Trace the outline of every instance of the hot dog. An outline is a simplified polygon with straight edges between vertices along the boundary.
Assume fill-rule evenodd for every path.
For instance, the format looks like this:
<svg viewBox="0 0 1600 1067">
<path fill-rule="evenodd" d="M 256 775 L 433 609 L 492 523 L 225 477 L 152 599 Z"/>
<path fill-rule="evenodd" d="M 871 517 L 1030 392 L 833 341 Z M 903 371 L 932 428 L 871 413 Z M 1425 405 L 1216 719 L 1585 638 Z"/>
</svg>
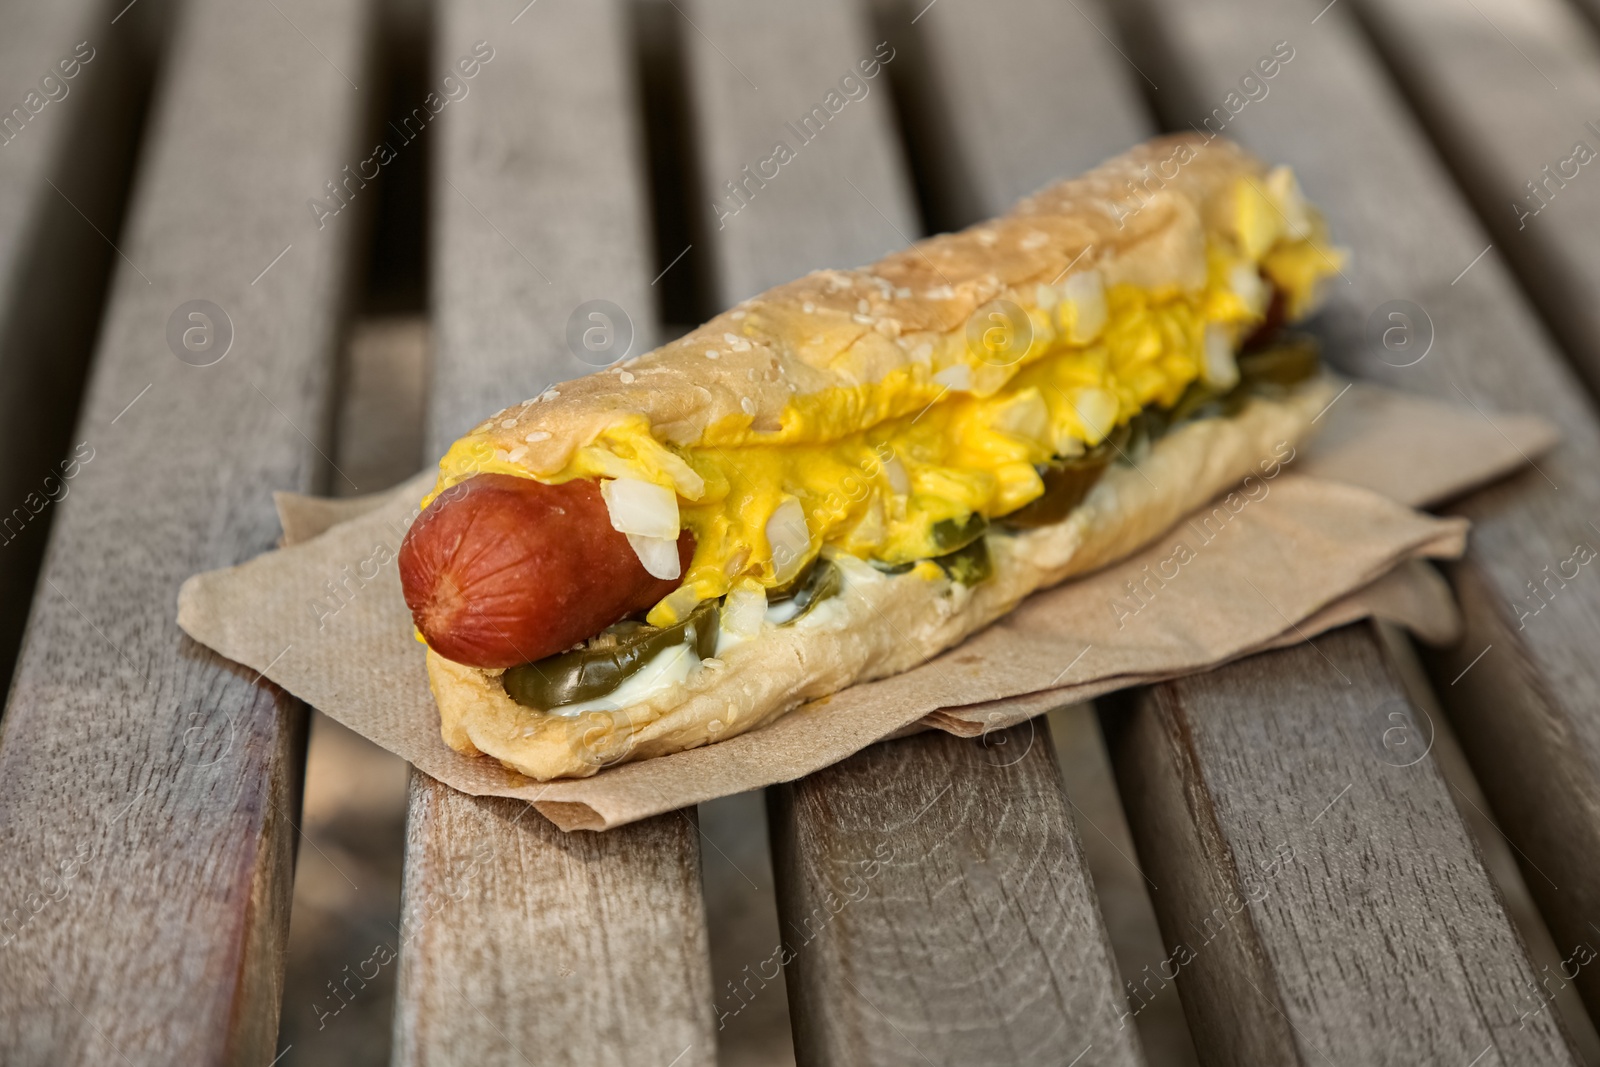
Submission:
<svg viewBox="0 0 1600 1067">
<path fill-rule="evenodd" d="M 681 584 L 681 579 L 657 579 L 644 569 L 625 536 L 613 529 L 597 484 L 581 478 L 555 485 L 499 474 L 482 474 L 445 491 L 415 522 L 401 545 L 399 565 L 405 599 L 428 646 L 456 662 L 479 668 L 505 668 L 531 662 L 566 650 L 632 614 L 646 610 Z M 685 530 L 679 540 L 680 561 L 685 568 L 694 551 L 694 536 Z"/>
<path fill-rule="evenodd" d="M 1285 169 L 1270 170 L 1225 140 L 1178 137 L 1140 147 L 1082 178 L 1046 188 L 1003 217 L 849 271 L 821 271 L 753 298 L 663 348 L 557 387 L 483 422 L 445 454 L 436 488 L 400 555 L 406 597 L 428 649 L 427 664 L 446 742 L 463 753 L 487 753 L 536 779 L 592 774 L 602 766 L 728 739 L 842 687 L 912 668 L 1004 614 L 1029 593 L 1127 556 L 1307 431 L 1330 393 L 1312 349 L 1280 332 L 1315 309 L 1320 281 L 1338 269 L 1341 254 Z"/>
</svg>

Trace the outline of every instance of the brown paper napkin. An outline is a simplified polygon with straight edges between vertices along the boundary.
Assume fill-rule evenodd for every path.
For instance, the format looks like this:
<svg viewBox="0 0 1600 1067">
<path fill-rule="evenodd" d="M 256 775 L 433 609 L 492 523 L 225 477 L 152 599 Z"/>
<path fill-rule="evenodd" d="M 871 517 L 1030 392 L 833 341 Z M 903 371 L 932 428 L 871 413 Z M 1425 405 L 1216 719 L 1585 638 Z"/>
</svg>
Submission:
<svg viewBox="0 0 1600 1067">
<path fill-rule="evenodd" d="M 1036 595 L 1007 617 L 936 659 L 903 675 L 855 687 L 800 709 L 764 728 L 705 748 L 610 768 L 589 779 L 537 783 L 484 758 L 463 756 L 445 746 L 392 560 L 433 474 L 428 472 L 383 495 L 335 503 L 279 493 L 286 547 L 233 568 L 196 575 L 179 592 L 179 624 L 194 638 L 254 670 L 440 780 L 469 794 L 526 798 L 562 829 L 605 829 L 709 799 L 802 776 L 920 722 L 967 735 L 997 728 L 1068 701 L 1195 671 L 1377 613 L 1434 640 L 1451 640 L 1458 622 L 1447 590 L 1421 559 L 1459 556 L 1465 546 L 1465 521 L 1428 517 L 1360 485 L 1381 486 L 1408 504 L 1435 501 L 1512 469 L 1555 441 L 1546 423 L 1524 417 L 1496 417 L 1356 386 L 1324 412 L 1327 445 L 1310 448 L 1294 470 L 1268 482 L 1224 526 L 1183 523 L 1125 563 Z"/>
</svg>

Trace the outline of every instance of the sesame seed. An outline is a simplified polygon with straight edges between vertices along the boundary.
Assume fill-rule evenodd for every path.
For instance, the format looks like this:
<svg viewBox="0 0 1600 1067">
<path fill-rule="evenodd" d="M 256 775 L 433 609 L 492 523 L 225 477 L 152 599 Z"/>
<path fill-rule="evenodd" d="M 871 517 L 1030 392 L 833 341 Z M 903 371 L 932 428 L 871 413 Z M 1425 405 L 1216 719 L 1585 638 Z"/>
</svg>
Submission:
<svg viewBox="0 0 1600 1067">
<path fill-rule="evenodd" d="M 747 312 L 742 310 L 737 310 L 731 313 L 731 318 L 735 321 L 743 320 L 747 316 Z"/>
<path fill-rule="evenodd" d="M 530 444 L 537 443 L 550 439 L 552 435 L 549 431 L 543 430 L 537 430 L 527 435 L 524 440 Z"/>
<path fill-rule="evenodd" d="M 912 290 L 908 287 L 900 287 L 895 290 L 896 297 L 902 299 L 910 298 L 912 295 Z"/>
<path fill-rule="evenodd" d="M 620 381 L 624 384 L 632 384 L 635 380 L 635 376 L 629 371 L 624 370 L 620 372 L 619 377 Z"/>
<path fill-rule="evenodd" d="M 519 446 L 510 452 L 507 457 L 508 461 L 513 463 L 518 462 L 529 452 L 527 446 Z"/>
<path fill-rule="evenodd" d="M 857 307 L 857 311 L 862 314 L 868 313 L 870 306 L 868 300 L 864 298 L 858 300 Z"/>
<path fill-rule="evenodd" d="M 731 346 L 737 346 L 740 342 L 740 338 L 736 335 L 732 333 L 724 333 L 724 341 Z"/>
<path fill-rule="evenodd" d="M 871 316 L 864 314 L 856 314 L 852 316 L 852 320 L 857 323 L 867 325 L 873 324 L 874 320 Z"/>
<path fill-rule="evenodd" d="M 714 360 L 719 358 L 719 351 L 715 349 L 706 349 L 705 354 L 706 358 Z"/>
<path fill-rule="evenodd" d="M 740 403 L 741 408 L 746 415 L 754 416 L 757 409 L 755 403 L 750 397 L 746 396 L 741 398 Z"/>
<path fill-rule="evenodd" d="M 516 419 L 512 418 L 506 418 L 499 423 L 501 429 L 510 429 L 516 425 Z"/>
<path fill-rule="evenodd" d="M 805 301 L 802 306 L 803 313 L 810 314 L 815 313 L 816 306 L 812 301 Z"/>
</svg>

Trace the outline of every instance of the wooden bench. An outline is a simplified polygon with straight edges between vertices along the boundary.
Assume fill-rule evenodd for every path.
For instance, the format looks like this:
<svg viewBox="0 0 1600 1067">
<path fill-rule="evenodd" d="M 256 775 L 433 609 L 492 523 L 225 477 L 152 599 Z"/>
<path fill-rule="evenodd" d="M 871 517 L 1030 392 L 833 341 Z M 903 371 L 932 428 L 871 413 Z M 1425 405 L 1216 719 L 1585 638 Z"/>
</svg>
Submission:
<svg viewBox="0 0 1600 1067">
<path fill-rule="evenodd" d="M 181 580 L 268 549 L 277 535 L 269 489 L 327 490 L 349 478 L 328 457 L 340 385 L 335 366 L 374 209 L 358 166 L 384 138 L 427 153 L 432 365 L 425 452 L 430 458 L 489 411 L 589 369 L 564 343 L 569 315 L 592 299 L 621 308 L 639 353 L 716 309 L 815 267 L 866 262 L 925 233 L 965 225 L 1156 132 L 1201 122 L 1280 40 L 1295 54 L 1224 132 L 1291 165 L 1355 255 L 1320 321 L 1330 359 L 1347 372 L 1487 410 L 1534 410 L 1560 423 L 1565 443 L 1522 474 L 1452 505 L 1476 523 L 1469 557 L 1450 571 L 1468 622 L 1461 645 L 1424 656 L 1431 698 L 1407 689 L 1405 641 L 1363 624 L 1217 671 L 1104 700 L 1099 719 L 1162 951 L 1130 966 L 1085 839 L 1102 833 L 1063 786 L 1045 720 L 975 741 L 931 733 L 893 741 L 728 810 L 768 825 L 778 935 L 799 950 L 760 996 L 786 996 L 801 1063 L 1161 1063 L 1144 1004 L 1175 984 L 1198 1059 L 1218 1063 L 1579 1063 L 1568 1027 L 1531 992 L 1599 936 L 1600 582 L 1572 579 L 1531 618 L 1526 585 L 1600 531 L 1600 420 L 1584 384 L 1600 382 L 1598 178 L 1580 172 L 1523 229 L 1506 205 L 1600 121 L 1600 54 L 1591 13 L 1555 0 L 1072 0 L 832 0 L 434 1 L 425 93 L 482 40 L 494 55 L 417 139 L 385 127 L 383 7 L 343 0 L 10 3 L 0 4 L 0 123 L 14 102 L 29 116 L 0 147 L 0 513 L 26 512 L 0 550 L 0 672 L 17 656 L 0 731 L 0 1063 L 274 1063 L 299 818 L 306 710 L 273 686 L 187 640 L 172 621 Z M 714 987 L 699 815 L 684 810 L 603 834 L 561 834 L 519 802 L 471 798 L 411 776 L 393 1055 L 402 1063 L 707 1064 L 729 1061 L 725 989 Z M 1421 362 L 1397 367 L 1366 336 L 1374 309 L 1401 298 L 1424 310 L 1434 347 Z M 772 180 L 728 190 L 850 73 L 850 99 Z M 1516 922 L 1485 864 L 1475 811 L 1511 844 L 1538 910 Z M 1424 740 L 1454 730 L 1488 801 L 1486 815 Z M 32 111 L 24 97 L 84 41 L 94 50 L 61 98 Z M 210 341 L 174 348 L 192 301 L 209 301 Z M 1600 968 L 1577 966 L 1575 981 L 1590 1012 L 1600 1009 Z M 1399 721 L 1422 752 L 1395 759 L 1382 740 Z M 1529 956 L 1528 923 L 1552 936 L 1558 959 Z M 835 910 L 849 877 L 867 892 Z"/>
</svg>

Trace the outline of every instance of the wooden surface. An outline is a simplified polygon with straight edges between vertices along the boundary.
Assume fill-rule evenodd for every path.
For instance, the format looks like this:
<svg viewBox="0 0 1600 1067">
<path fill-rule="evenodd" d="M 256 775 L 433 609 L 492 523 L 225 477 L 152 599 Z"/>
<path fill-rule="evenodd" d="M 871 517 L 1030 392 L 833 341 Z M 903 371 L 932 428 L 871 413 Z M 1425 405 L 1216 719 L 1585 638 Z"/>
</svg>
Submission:
<svg viewBox="0 0 1600 1067">
<path fill-rule="evenodd" d="M 1476 0 L 1475 7 L 1446 0 L 1409 0 L 1403 3 L 1361 6 L 1369 27 L 1490 230 L 1495 247 L 1486 258 L 1505 257 L 1591 392 L 1600 384 L 1600 306 L 1593 297 L 1600 282 L 1600 183 L 1589 182 L 1591 165 L 1568 164 L 1569 181 L 1558 170 L 1579 142 L 1600 152 L 1600 135 L 1588 124 L 1600 119 L 1600 50 L 1593 27 L 1572 6 L 1542 0 Z M 1524 520 L 1551 524 L 1550 559 L 1518 558 L 1497 582 L 1480 573 L 1462 573 L 1457 582 L 1476 622 L 1465 644 L 1470 656 L 1491 643 L 1511 655 L 1468 685 L 1447 685 L 1467 664 L 1467 657 L 1445 657 L 1437 664 L 1446 697 L 1485 790 L 1528 862 L 1526 877 L 1545 910 L 1563 957 L 1592 938 L 1594 909 L 1600 902 L 1600 875 L 1589 860 L 1600 841 L 1593 813 L 1600 800 L 1600 677 L 1590 653 L 1600 621 L 1600 589 L 1582 580 L 1551 582 L 1544 607 L 1520 582 L 1545 580 L 1544 566 L 1559 567 L 1579 543 L 1600 549 L 1595 466 L 1600 448 L 1592 429 L 1569 437 L 1578 450 L 1561 473 L 1546 470 L 1561 489 L 1554 512 Z M 1577 979 L 1592 1012 L 1600 1008 L 1600 976 L 1580 970 Z M 1593 407 L 1566 420 L 1593 419 Z M 1538 613 L 1521 621 L 1516 605 Z M 1514 520 L 1505 541 L 1516 548 Z M 1542 390 L 1522 402 L 1537 403 L 1548 393 Z M 1508 702 L 1521 714 L 1504 714 Z M 1531 485 L 1543 497 L 1543 481 Z"/>
<path fill-rule="evenodd" d="M 0 961 L 0 1059 L 8 1064 L 269 1062 L 279 1007 L 303 712 L 276 689 L 186 640 L 174 624 L 177 585 L 194 572 L 238 562 L 269 547 L 277 531 L 268 488 L 314 489 L 321 460 L 311 442 L 325 416 L 331 360 L 353 227 L 316 231 L 304 204 L 356 149 L 361 100 L 333 65 L 359 77 L 367 28 L 361 4 L 278 0 L 278 7 L 196 1 L 170 42 L 169 65 L 142 154 L 141 173 L 87 397 L 75 436 L 95 449 L 56 512 L 51 548 L 0 736 L 0 894 L 8 913 L 38 909 L 9 939 Z M 168 316 L 195 297 L 224 306 L 236 332 L 230 356 L 204 369 L 178 361 L 163 340 Z M 296 249 L 253 286 L 251 281 L 291 241 Z M 315 30 L 320 56 L 288 21 Z"/>
<path fill-rule="evenodd" d="M 1594 299 L 1600 280 L 1600 183 L 1587 181 L 1591 167 L 1574 161 L 1560 173 L 1579 141 L 1600 154 L 1600 136 L 1585 124 L 1600 123 L 1600 45 L 1593 26 L 1567 0 L 1393 0 L 1357 5 L 1377 44 L 1490 230 L 1496 249 L 1525 281 L 1526 291 L 1592 389 L 1600 385 L 1600 303 Z"/>
<path fill-rule="evenodd" d="M 1600 751 L 1599 584 L 1570 579 L 1536 616 L 1517 617 L 1528 583 L 1600 535 L 1596 413 L 1520 293 L 1510 263 L 1572 358 L 1600 383 L 1595 194 L 1586 172 L 1522 230 L 1507 202 L 1600 119 L 1600 55 L 1593 28 L 1550 0 L 1150 1 L 925 5 L 657 0 L 645 22 L 625 2 L 440 0 L 431 78 L 486 41 L 496 55 L 429 132 L 435 330 L 429 457 L 495 409 L 610 361 L 567 350 L 567 319 L 584 300 L 618 304 L 641 352 L 660 340 L 658 270 L 710 276 L 718 308 L 815 267 L 867 262 L 932 228 L 966 224 L 1147 134 L 1146 100 L 1178 129 L 1210 110 L 1279 39 L 1297 54 L 1226 131 L 1297 171 L 1355 256 L 1322 322 L 1334 361 L 1358 373 L 1487 409 L 1536 410 L 1561 424 L 1565 445 L 1513 480 L 1459 504 L 1477 522 L 1470 559 L 1452 572 L 1469 622 L 1465 641 L 1431 660 L 1435 683 L 1565 955 L 1600 913 Z M 95 455 L 43 518 L 57 525 L 0 740 L 0 1062 L 268 1063 L 280 997 L 304 717 L 293 701 L 183 639 L 170 620 L 179 580 L 264 550 L 276 532 L 264 488 L 360 488 L 322 455 L 347 267 L 373 193 L 317 228 L 305 203 L 370 150 L 370 4 L 188 0 L 168 35 L 161 0 L 146 0 L 113 28 L 114 5 L 0 6 L 0 66 L 23 93 L 38 59 L 87 36 L 100 51 L 84 77 L 0 158 L 0 508 L 25 495 L 66 442 L 87 441 Z M 1235 1063 L 1574 1063 L 1554 1014 L 1528 994 L 1536 978 L 1433 760 L 1391 744 L 1402 691 L 1369 632 L 1361 627 L 1137 694 L 1112 733 L 1120 784 L 1171 956 L 1121 980 L 1042 721 L 973 742 L 932 734 L 877 746 L 769 797 L 797 1057 L 804 1063 L 1140 1062 L 1144 997 L 1183 998 L 1203 1061 Z M 395 1042 L 402 1063 L 709 1064 L 718 1054 L 695 815 L 681 812 L 603 835 L 559 835 L 523 804 L 470 799 L 413 776 Z M 671 20 L 688 85 L 690 218 L 656 226 L 685 247 L 652 247 L 638 75 L 638 35 Z M 190 367 L 166 351 L 167 316 L 197 297 L 226 307 L 236 335 L 227 359 Z M 1373 310 L 1394 298 L 1419 303 L 1438 338 L 1421 363 L 1394 367 L 1362 338 Z M 169 51 L 126 230 L 92 231 L 117 208 L 116 156 L 131 144 L 157 36 Z M 798 145 L 793 127 L 888 37 L 896 58 L 813 139 Z M 90 344 L 96 270 L 116 272 L 81 419 L 73 426 L 74 353 Z M 25 603 L 30 564 L 0 555 L 0 604 Z M 748 178 L 780 139 L 799 149 L 774 178 Z M 1368 33 L 1428 124 L 1415 123 L 1373 55 Z M 1582 969 L 1591 1009 L 1600 1004 L 1600 970 Z"/>
<path fill-rule="evenodd" d="M 409 813 L 395 1062 L 407 1064 L 711 1064 L 715 1059 L 696 831 L 692 814 L 679 813 L 603 834 L 561 833 L 523 802 L 463 797 L 414 772 Z"/>
<path fill-rule="evenodd" d="M 706 1065 L 716 1058 L 696 825 L 681 811 L 603 834 L 563 834 L 521 802 L 470 798 L 414 772 L 410 804 L 402 924 L 404 934 L 396 1022 L 397 1063 Z M 483 39 L 495 50 L 466 98 L 452 105 L 435 145 L 433 277 L 436 337 L 427 456 L 439 456 L 453 439 L 499 408 L 533 396 L 553 382 L 594 370 L 562 346 L 569 314 L 584 300 L 604 297 L 623 308 L 637 332 L 634 354 L 656 343 L 645 195 L 622 4 L 545 0 L 512 22 L 503 5 L 465 0 L 441 5 L 436 64 L 452 63 Z M 561 99 L 561 107 L 528 109 L 535 99 Z"/>
<path fill-rule="evenodd" d="M 1325 634 L 1316 644 L 1258 656 L 1204 675 L 1143 690 L 1111 743 L 1120 789 L 1146 868 L 1169 954 L 1134 979 L 1142 999 L 1182 994 L 1202 1061 L 1235 1064 L 1576 1063 L 1554 1018 L 1528 994 L 1536 979 L 1442 778 L 1426 752 L 1422 723 L 1391 695 L 1398 687 L 1364 625 Z M 1317 716 L 1261 714 L 1271 706 L 1318 708 Z M 1328 659 L 1356 683 L 1343 687 Z"/>
<path fill-rule="evenodd" d="M 798 1062 L 804 1064 L 1143 1063 L 1131 1015 L 1127 1014 L 1075 827 L 1064 801 L 1046 724 L 1043 719 L 970 741 L 932 732 L 882 744 L 774 793 L 773 840 L 786 945 L 793 954 L 789 977 Z"/>
<path fill-rule="evenodd" d="M 907 103 L 917 129 L 942 227 L 964 227 L 1003 212 L 1019 199 L 1048 184 L 1082 172 L 1156 133 L 1140 95 L 1149 88 L 1135 67 L 1099 34 L 1115 28 L 1099 0 L 1068 6 L 1046 0 L 995 0 L 982 5 L 941 3 L 926 9 L 914 26 L 896 23 L 896 40 L 906 40 L 915 94 Z M 991 56 L 1004 61 L 973 63 L 973 55 Z"/>
<path fill-rule="evenodd" d="M 986 16 L 958 6 L 932 9 L 925 19 L 934 69 L 945 72 L 951 84 L 944 97 L 962 102 L 951 118 L 952 142 L 972 144 L 963 173 L 970 175 L 978 194 L 971 197 L 977 210 L 991 214 L 1055 174 L 1078 172 L 1097 161 L 1074 152 L 1100 151 L 1106 142 L 1132 142 L 1151 133 L 1137 100 L 1139 87 L 1152 88 L 1151 72 L 1098 33 L 1115 31 L 1115 24 L 1098 5 L 1081 6 L 1077 11 L 1048 13 L 1033 5 L 1018 4 L 1002 18 L 1032 27 L 1028 44 L 1013 46 L 1070 58 L 1053 77 L 1039 78 L 1027 52 L 1016 56 L 1015 75 L 965 68 L 955 60 L 969 41 L 984 41 Z M 1296 668 L 1280 657 L 1257 657 L 1234 669 L 1248 672 L 1258 684 L 1247 692 L 1232 690 L 1237 715 L 1273 728 L 1288 766 L 1315 758 L 1317 723 L 1325 713 L 1326 687 L 1343 689 L 1354 683 L 1380 703 L 1401 700 L 1404 691 L 1384 669 L 1376 643 L 1369 631 L 1352 632 L 1347 642 L 1359 651 L 1322 676 L 1327 686 L 1315 694 L 1297 686 Z M 1006 108 L 1008 88 L 1013 102 L 1041 95 L 1071 118 L 1066 125 L 1073 135 L 1009 151 L 1013 140 L 1025 140 L 1029 131 L 984 118 L 1030 113 L 1018 103 Z M 1233 1007 L 1230 998 L 1188 1008 L 1201 1056 L 1226 1062 L 1230 1053 L 1217 1044 L 1217 1023 L 1205 1013 Z M 1183 835 L 1177 824 L 1154 819 L 1135 826 L 1141 857 L 1164 855 Z M 1280 765 L 1259 766 L 1261 793 L 1240 802 L 1245 805 L 1293 787 Z M 1306 1003 L 1326 1012 L 1322 1025 L 1336 1025 L 1343 1007 L 1331 988 L 1311 990 Z M 1491 894 L 1474 920 L 1508 933 L 1509 923 Z M 1143 986 L 1149 975 L 1137 973 L 1122 976 L 1140 988 L 1130 994 L 1135 1021 L 1144 1015 Z M 1204 676 L 1185 683 L 1202 696 L 1227 684 Z M 1268 995 L 1280 995 L 1273 974 L 1257 975 Z M 1330 937 L 1336 929 L 1308 924 L 1304 933 Z M 1128 741 L 1135 746 L 1156 743 L 1153 735 L 1144 732 Z M 1469 850 L 1460 862 L 1477 870 L 1481 884 L 1487 883 Z M 1458 838 L 1466 833 L 1451 808 L 1439 817 L 1453 819 Z M 1423 952 L 1396 932 L 1395 939 L 1407 951 Z M 1358 898 L 1349 898 L 1354 913 L 1367 914 Z M 1197 733 L 1211 729 L 1210 722 L 1194 723 Z M 1091 95 L 1098 105 L 1091 109 L 1081 105 Z M 1182 810 L 1161 813 L 1175 821 Z M 1329 981 L 1331 974 L 1317 973 L 1316 981 Z M 1325 862 L 1325 856 L 1313 855 L 1309 862 Z M 1158 754 L 1149 751 L 1138 758 L 1154 759 Z M 1145 962 L 1159 969 L 1160 957 Z M 1179 935 L 1167 928 L 1169 942 Z"/>
<path fill-rule="evenodd" d="M 0 132 L 0 382 L 0 558 L 0 691 L 6 688 L 25 623 L 51 517 L 43 479 L 61 474 L 57 463 L 78 442 L 70 437 L 110 272 L 122 262 L 104 235 L 117 233 L 141 114 L 149 90 L 153 28 L 164 12 L 158 1 L 110 26 L 104 3 L 93 0 L 68 0 L 52 4 L 0 4 L 0 72 L 4 72 L 0 118 L 10 121 Z M 75 51 L 91 57 L 87 65 L 76 60 Z M 62 77 L 62 60 L 76 76 Z M 28 92 L 39 112 L 29 115 Z"/>
<path fill-rule="evenodd" d="M 866 80 L 855 66 L 872 58 L 881 37 L 871 34 L 862 10 L 845 0 L 799 5 L 769 0 L 698 0 L 681 6 L 692 25 L 684 35 L 700 185 L 694 200 L 703 209 L 718 310 L 812 270 L 871 262 L 921 235 L 910 183 L 897 154 L 889 68 Z M 822 105 L 829 91 L 848 102 L 807 143 L 796 134 L 801 118 Z M 764 183 L 758 168 L 781 140 L 796 156 Z M 858 79 L 860 99 L 845 98 L 839 83 L 848 74 Z M 745 204 L 728 192 L 728 183 L 743 184 Z"/>
<path fill-rule="evenodd" d="M 1592 651 L 1600 620 L 1600 583 L 1572 581 L 1520 628 L 1516 608 L 1529 595 L 1528 584 L 1571 556 L 1575 543 L 1596 537 L 1589 524 L 1600 512 L 1600 440 L 1594 407 L 1531 313 L 1503 261 L 1481 229 L 1342 4 L 1310 24 L 1317 11 L 1258 0 L 1142 0 L 1126 7 L 1134 54 L 1162 84 L 1167 119 L 1180 127 L 1220 103 L 1248 67 L 1278 40 L 1293 41 L 1297 56 L 1273 82 L 1270 95 L 1232 120 L 1227 133 L 1296 167 L 1309 197 L 1326 208 L 1336 235 L 1357 253 L 1330 290 L 1323 321 L 1333 361 L 1389 384 L 1486 410 L 1538 412 L 1559 425 L 1564 443 L 1523 472 L 1456 505 L 1475 522 L 1466 562 L 1451 571 L 1468 623 L 1462 642 L 1429 660 L 1434 682 L 1503 829 L 1523 856 L 1525 877 L 1564 955 L 1594 936 L 1587 924 L 1600 910 L 1600 878 L 1590 858 L 1600 852 L 1600 773 L 1600 668 Z M 1363 338 L 1364 325 L 1381 304 L 1406 299 L 1424 308 L 1436 336 L 1429 356 L 1407 367 L 1386 361 Z M 1583 968 L 1577 978 L 1593 1011 L 1600 983 Z"/>
<path fill-rule="evenodd" d="M 1077 30 L 1074 46 L 1060 41 L 1061 51 L 1070 50 L 1077 62 L 1063 64 L 1075 73 L 1053 81 L 1074 87 L 1076 92 L 1058 90 L 1059 108 L 1079 119 L 1075 125 L 1100 131 L 1099 142 L 1115 138 L 1103 131 L 1112 123 L 1122 126 L 1125 142 L 1148 134 L 1133 98 L 1137 85 L 1148 85 L 1149 72 L 1093 31 L 1095 26 L 1116 29 L 1096 5 L 1085 10 L 1029 13 L 1035 17 L 1020 19 L 1035 28 L 1030 37 L 1036 49 L 1059 44 L 1051 39 L 1051 26 L 1061 38 Z M 1343 689 L 1348 684 L 1336 670 L 1323 669 L 1316 697 L 1303 689 L 1296 700 L 1265 696 L 1294 689 L 1296 667 L 1276 657 L 1258 657 L 1237 668 L 1250 672 L 1259 684 L 1253 694 L 1233 693 L 1239 717 L 1273 726 L 1290 762 L 1309 759 L 1315 751 L 1315 724 L 1323 714 L 1328 688 Z M 1005 134 L 1005 126 L 992 122 L 971 122 L 971 140 L 979 148 L 970 154 L 988 166 L 969 166 L 968 173 L 985 174 L 995 193 L 977 198 L 987 211 L 1001 211 L 1006 202 L 1049 177 L 1031 171 L 1048 169 L 1048 163 L 1030 168 L 1027 152 L 1006 153 L 1006 136 L 1021 138 L 1027 131 Z M 1349 643 L 1359 650 L 1338 668 L 1379 703 L 1402 698 L 1401 686 L 1381 668 L 1376 644 L 1368 631 L 1350 634 Z M 961 69 L 951 62 L 964 42 L 983 35 L 982 19 L 954 6 L 927 14 L 938 69 Z M 984 115 L 1008 114 L 993 97 L 1005 80 L 986 69 L 982 78 L 970 71 L 949 97 L 962 100 L 964 109 Z M 1154 820 L 1135 825 L 1142 856 L 1163 856 L 1182 835 L 1178 822 Z M 1230 1007 L 1230 1000 L 1189 1008 L 1198 1047 L 1203 1055 L 1226 1062 L 1230 1052 L 1219 1053 L 1215 1022 L 1202 1014 L 1211 1009 Z M 1114 102 L 1095 109 L 1069 108 L 1070 98 L 1085 99 L 1085 85 L 1123 85 L 1123 94 L 1099 93 L 1096 99 L 1127 100 L 1119 113 Z M 1509 934 L 1507 918 L 1490 895 L 1482 913 L 1475 913 L 1475 919 Z M 1280 769 L 1269 765 L 1261 767 L 1261 798 L 1288 787 Z M 1326 1012 L 1321 1024 L 1335 1026 L 1344 1008 L 1334 997 L 1312 997 L 1309 1004 Z M 1073 173 L 1094 161 L 1072 158 L 1065 147 L 1053 147 L 1058 173 Z M 1130 994 L 1134 1017 L 1142 1016 L 1142 982 L 1150 981 L 1148 974 L 1124 974 L 1139 990 Z M 1186 684 L 1202 695 L 1225 681 L 1199 677 Z M 1452 808 L 1441 815 L 1453 819 L 1459 838 L 1465 835 Z M 1129 744 L 1152 744 L 1154 737 L 1138 733 Z M 993 160 L 1010 161 L 1011 174 L 1003 174 Z M 1018 56 L 1018 70 L 1036 69 L 1024 56 Z M 1262 989 L 1276 989 L 1271 975 L 1261 977 Z M 1351 897 L 1352 911 L 1363 914 L 1361 904 Z M 1146 964 L 1159 969 L 1163 962 L 1157 957 Z M 1162 811 L 1168 820 L 1182 811 Z M 1097 138 L 1082 138 L 1091 147 Z M 1484 886 L 1482 870 L 1473 864 Z M 1471 862 L 1470 850 L 1461 862 Z M 1421 947 L 1405 945 L 1416 953 Z M 964 130 L 957 116 L 957 130 Z M 1205 752 L 1194 758 L 1202 762 Z M 1312 863 L 1326 858 L 1315 856 Z"/>
<path fill-rule="evenodd" d="M 772 791 L 781 932 L 798 957 L 787 973 L 799 1063 L 1004 1062 L 1042 1057 L 1067 1061 L 1094 1046 L 1084 1063 L 1139 1063 L 1137 1037 L 1117 1024 L 1115 969 L 1047 743 L 1013 768 L 995 768 L 1001 749 L 947 739 L 918 739 L 881 745 L 866 756 L 871 774 L 838 771 Z M 889 72 L 880 71 L 864 98 L 853 101 L 711 236 L 723 304 L 816 267 L 867 262 L 920 234 L 909 178 L 894 155 Z M 785 122 L 808 111 L 881 41 L 848 4 L 792 5 L 727 1 L 685 8 L 702 33 L 687 37 L 704 185 L 710 197 L 745 165 L 771 154 L 773 138 L 796 143 Z M 892 848 L 894 858 L 871 880 L 863 877 L 874 847 Z M 824 922 L 838 900 L 858 891 L 867 895 Z M 957 908 L 960 919 L 927 920 L 932 908 Z"/>
</svg>

